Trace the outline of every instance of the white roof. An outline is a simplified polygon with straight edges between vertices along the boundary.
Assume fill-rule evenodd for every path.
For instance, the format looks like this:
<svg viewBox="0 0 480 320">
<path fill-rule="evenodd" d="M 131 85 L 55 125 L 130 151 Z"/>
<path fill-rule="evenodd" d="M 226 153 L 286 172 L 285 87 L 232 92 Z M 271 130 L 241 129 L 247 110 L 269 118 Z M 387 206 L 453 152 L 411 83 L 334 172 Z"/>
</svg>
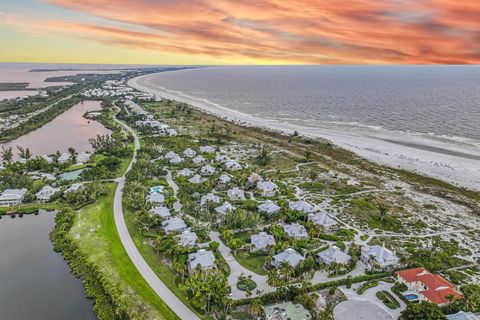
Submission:
<svg viewBox="0 0 480 320">
<path fill-rule="evenodd" d="M 174 217 L 169 219 L 162 222 L 162 227 L 166 233 L 178 231 L 184 231 L 187 227 L 185 223 L 181 218 L 177 217 Z"/>
<path fill-rule="evenodd" d="M 206 204 L 207 204 L 207 202 L 215 203 L 219 203 L 220 201 L 220 197 L 212 193 L 208 193 L 208 194 L 202 196 L 200 203 L 202 206 Z"/>
<path fill-rule="evenodd" d="M 73 183 L 69 188 L 64 191 L 64 193 L 66 193 L 78 190 L 79 189 L 83 186 L 82 185 L 81 183 Z"/>
<path fill-rule="evenodd" d="M 263 212 L 265 212 L 268 214 L 274 214 L 279 212 L 281 208 L 276 204 L 276 202 L 269 200 L 268 200 L 263 203 L 259 205 L 258 204 L 258 209 Z"/>
<path fill-rule="evenodd" d="M 205 161 L 205 158 L 203 156 L 199 155 L 197 156 L 192 159 L 193 163 L 198 165 L 199 164 Z"/>
<path fill-rule="evenodd" d="M 69 160 L 70 160 L 70 154 L 66 153 L 62 153 L 58 159 L 59 162 L 65 162 Z"/>
<path fill-rule="evenodd" d="M 232 212 L 236 210 L 236 207 L 229 203 L 230 202 L 225 202 L 220 206 L 216 208 L 215 209 L 216 212 L 224 215 L 227 214 L 228 211 Z"/>
<path fill-rule="evenodd" d="M 207 175 L 212 174 L 216 172 L 216 169 L 211 166 L 207 164 L 208 165 L 203 166 L 200 170 L 201 174 Z"/>
<path fill-rule="evenodd" d="M 195 172 L 187 168 L 184 168 L 184 169 L 177 171 L 177 173 L 179 176 L 183 176 L 188 177 L 193 175 L 194 173 Z"/>
<path fill-rule="evenodd" d="M 2 192 L 0 196 L 0 200 L 6 201 L 9 200 L 21 200 L 24 196 L 28 190 L 25 188 L 21 189 L 7 189 Z"/>
<path fill-rule="evenodd" d="M 164 196 L 162 194 L 156 193 L 150 193 L 146 198 L 146 202 L 155 203 L 163 203 L 165 200 Z"/>
<path fill-rule="evenodd" d="M 292 248 L 289 248 L 284 251 L 272 257 L 274 262 L 277 267 L 281 266 L 282 263 L 285 262 L 289 263 L 292 267 L 296 267 L 301 261 L 305 260 L 305 258 Z"/>
<path fill-rule="evenodd" d="M 77 163 L 82 163 L 86 162 L 90 160 L 91 155 L 85 152 L 82 152 L 77 155 Z"/>
<path fill-rule="evenodd" d="M 212 153 L 216 151 L 216 147 L 214 146 L 201 146 L 200 148 L 200 152 L 205 153 Z"/>
<path fill-rule="evenodd" d="M 257 188 L 263 191 L 264 192 L 269 192 L 274 191 L 278 188 L 276 184 L 270 181 L 261 181 L 257 183 Z"/>
<path fill-rule="evenodd" d="M 169 151 L 166 155 L 165 153 L 165 158 L 170 160 L 171 159 L 179 156 L 178 154 L 172 151 Z"/>
<path fill-rule="evenodd" d="M 209 268 L 213 268 L 216 266 L 215 263 L 215 257 L 212 251 L 200 250 L 198 252 L 189 254 L 188 256 L 188 260 L 189 266 L 191 270 L 195 269 L 197 265 L 199 265 L 204 269 Z"/>
<path fill-rule="evenodd" d="M 284 224 L 283 227 L 284 231 L 286 232 L 288 236 L 296 238 L 308 238 L 308 234 L 304 226 L 298 223 L 292 223 L 290 224 Z"/>
<path fill-rule="evenodd" d="M 217 156 L 216 154 L 215 161 L 219 162 L 223 162 L 223 163 L 231 159 L 228 156 L 220 154 L 218 154 Z"/>
<path fill-rule="evenodd" d="M 186 230 L 181 233 L 181 234 L 177 236 L 177 238 L 179 245 L 186 247 L 191 247 L 195 245 L 198 239 L 198 237 L 195 232 L 193 232 L 189 230 Z"/>
<path fill-rule="evenodd" d="M 324 212 L 320 210 L 320 212 L 313 213 L 309 213 L 308 216 L 308 220 L 314 223 L 315 224 L 320 225 L 326 227 L 330 227 L 337 224 L 338 223 Z"/>
<path fill-rule="evenodd" d="M 306 202 L 302 200 L 297 200 L 299 201 L 290 201 L 289 204 L 289 208 L 292 210 L 306 212 L 312 212 L 313 210 L 313 206 Z"/>
<path fill-rule="evenodd" d="M 53 160 L 50 156 L 43 154 L 45 155 L 40 156 L 48 162 L 48 163 L 52 163 L 53 161 Z"/>
<path fill-rule="evenodd" d="M 190 148 L 188 148 L 184 150 L 183 155 L 187 157 L 191 157 L 190 158 L 195 156 L 196 155 L 196 151 Z"/>
<path fill-rule="evenodd" d="M 243 200 L 245 199 L 245 195 L 243 190 L 239 189 L 238 187 L 234 187 L 234 188 L 228 190 L 227 192 L 227 196 L 228 196 L 230 200 Z"/>
<path fill-rule="evenodd" d="M 178 164 L 183 162 L 184 161 L 182 157 L 181 159 L 181 157 L 177 155 L 178 156 L 175 156 L 169 159 L 169 162 L 173 164 Z"/>
<path fill-rule="evenodd" d="M 207 179 L 201 177 L 201 176 L 197 174 L 195 175 L 189 179 L 188 178 L 188 182 L 195 184 L 198 184 L 203 182 Z"/>
<path fill-rule="evenodd" d="M 56 193 L 60 191 L 60 188 L 54 188 L 50 186 L 44 186 L 40 191 L 36 193 L 36 197 L 39 199 L 50 199 L 51 196 Z"/>
<path fill-rule="evenodd" d="M 229 160 L 225 162 L 225 167 L 228 169 L 234 170 L 238 170 L 242 168 L 240 164 L 235 160 Z"/>
<path fill-rule="evenodd" d="M 318 253 L 317 257 L 321 262 L 329 265 L 333 263 L 342 264 L 346 264 L 351 260 L 351 256 L 341 251 L 338 247 L 334 246 L 333 246 L 329 248 L 328 249 Z"/>
<path fill-rule="evenodd" d="M 231 181 L 232 179 L 233 178 L 229 175 L 224 173 L 225 174 L 220 175 L 219 180 L 219 182 L 225 184 Z"/>
<path fill-rule="evenodd" d="M 273 236 L 274 235 L 269 235 L 265 232 L 261 232 L 258 234 L 251 235 L 251 242 L 255 247 L 255 248 L 259 250 L 263 250 L 271 246 L 275 245 L 275 240 Z"/>
<path fill-rule="evenodd" d="M 399 263 L 399 260 L 393 252 L 386 248 L 382 246 L 376 245 L 370 246 L 366 245 L 361 248 L 361 255 L 364 260 L 368 261 L 369 257 L 373 257 L 378 264 L 382 267 L 385 267 L 397 264 Z"/>
<path fill-rule="evenodd" d="M 167 218 L 171 216 L 170 210 L 167 207 L 163 206 L 158 206 L 154 207 L 150 210 L 152 214 L 157 215 L 158 215 L 163 218 Z"/>
</svg>

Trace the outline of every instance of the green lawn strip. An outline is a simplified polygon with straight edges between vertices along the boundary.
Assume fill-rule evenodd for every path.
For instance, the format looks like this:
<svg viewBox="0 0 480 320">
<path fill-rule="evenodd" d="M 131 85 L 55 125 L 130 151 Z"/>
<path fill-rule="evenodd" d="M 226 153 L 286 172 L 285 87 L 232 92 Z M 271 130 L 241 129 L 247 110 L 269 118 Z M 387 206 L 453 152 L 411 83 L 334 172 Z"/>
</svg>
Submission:
<svg viewBox="0 0 480 320">
<path fill-rule="evenodd" d="M 113 198 L 116 184 L 108 184 L 109 192 L 107 196 L 102 196 L 98 198 L 96 203 L 85 207 L 80 210 L 71 232 L 72 238 L 77 241 L 83 253 L 104 272 L 103 276 L 110 278 L 111 282 L 120 290 L 129 296 L 123 301 L 128 304 L 128 309 L 143 313 L 149 314 L 149 318 L 168 320 L 179 319 L 176 315 L 161 299 L 153 290 L 144 279 L 131 261 L 124 249 L 116 229 L 113 212 Z"/>
<path fill-rule="evenodd" d="M 265 264 L 268 255 L 262 255 L 250 253 L 243 251 L 239 251 L 235 254 L 233 254 L 234 257 L 240 265 L 253 272 L 260 275 L 266 275 L 269 273 L 263 268 Z"/>
<path fill-rule="evenodd" d="M 170 269 L 168 265 L 163 264 L 160 258 L 152 247 L 146 243 L 146 238 L 141 233 L 135 222 L 134 213 L 128 209 L 126 204 L 124 202 L 124 211 L 126 224 L 130 234 L 137 248 L 149 266 L 164 284 L 188 307 L 193 311 L 202 319 L 211 319 L 192 306 L 189 301 L 188 296 L 185 292 L 178 288 L 177 283 L 179 279 L 177 275 Z"/>
<path fill-rule="evenodd" d="M 0 215 L 4 214 L 8 214 L 12 213 L 17 214 L 30 214 L 38 212 L 38 210 L 42 209 L 47 210 L 54 210 L 58 208 L 58 203 L 53 202 L 55 203 L 34 203 L 22 204 L 17 206 L 11 207 L 0 207 Z"/>
<path fill-rule="evenodd" d="M 400 303 L 387 291 L 384 290 L 376 292 L 376 294 L 377 298 L 381 300 L 388 308 L 392 309 L 396 309 L 400 307 Z"/>
</svg>

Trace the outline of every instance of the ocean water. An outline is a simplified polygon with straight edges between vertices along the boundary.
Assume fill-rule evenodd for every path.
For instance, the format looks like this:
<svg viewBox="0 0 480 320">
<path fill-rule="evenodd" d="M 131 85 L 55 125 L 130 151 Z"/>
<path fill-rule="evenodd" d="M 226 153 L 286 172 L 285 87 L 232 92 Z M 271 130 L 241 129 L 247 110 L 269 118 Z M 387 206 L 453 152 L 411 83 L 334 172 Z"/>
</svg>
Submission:
<svg viewBox="0 0 480 320">
<path fill-rule="evenodd" d="M 229 108 L 261 118 L 272 119 L 305 125 L 327 127 L 344 127 L 352 130 L 359 129 L 383 130 L 408 132 L 454 139 L 466 138 L 480 141 L 480 66 L 278 66 L 266 66 L 232 67 L 213 67 L 162 73 L 149 77 L 149 82 L 175 95 L 188 97 L 203 103 Z"/>
</svg>

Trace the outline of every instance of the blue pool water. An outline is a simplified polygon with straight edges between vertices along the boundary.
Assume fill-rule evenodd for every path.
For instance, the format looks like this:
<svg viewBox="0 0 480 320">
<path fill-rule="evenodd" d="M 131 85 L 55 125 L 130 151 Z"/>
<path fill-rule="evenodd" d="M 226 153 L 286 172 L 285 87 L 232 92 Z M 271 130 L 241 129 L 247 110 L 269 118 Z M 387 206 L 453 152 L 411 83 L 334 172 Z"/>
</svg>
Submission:
<svg viewBox="0 0 480 320">
<path fill-rule="evenodd" d="M 410 294 L 403 296 L 409 301 L 414 301 L 418 300 L 418 295 L 414 294 Z"/>
</svg>

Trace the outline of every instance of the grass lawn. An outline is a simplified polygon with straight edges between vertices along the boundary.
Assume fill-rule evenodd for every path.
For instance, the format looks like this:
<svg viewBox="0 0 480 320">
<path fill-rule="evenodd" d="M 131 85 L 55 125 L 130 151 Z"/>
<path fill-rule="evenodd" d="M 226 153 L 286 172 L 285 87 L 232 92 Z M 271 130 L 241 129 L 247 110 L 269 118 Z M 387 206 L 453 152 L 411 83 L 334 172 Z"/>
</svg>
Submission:
<svg viewBox="0 0 480 320">
<path fill-rule="evenodd" d="M 263 267 L 268 256 L 267 255 L 263 255 L 253 254 L 248 252 L 242 251 L 238 251 L 234 256 L 237 261 L 244 267 L 260 275 L 267 275 L 268 273 Z"/>
<path fill-rule="evenodd" d="M 163 264 L 153 248 L 146 243 L 146 238 L 141 233 L 135 224 L 133 212 L 127 208 L 126 204 L 124 202 L 125 217 L 126 223 L 130 234 L 134 242 L 142 256 L 150 267 L 164 284 L 184 303 L 202 319 L 212 319 L 200 313 L 189 303 L 187 294 L 178 288 L 176 282 L 178 279 L 175 273 L 171 271 L 167 265 Z"/>
<path fill-rule="evenodd" d="M 113 211 L 113 200 L 116 184 L 108 183 L 108 195 L 99 197 L 95 203 L 85 207 L 80 210 L 75 220 L 74 225 L 70 232 L 71 237 L 77 242 L 82 252 L 99 267 L 103 274 L 119 291 L 124 293 L 128 305 L 128 309 L 145 315 L 151 319 L 159 319 L 168 320 L 179 319 L 157 295 L 145 281 L 131 261 L 124 249 L 117 232 L 114 220 Z"/>
<path fill-rule="evenodd" d="M 58 207 L 58 203 L 55 202 L 51 203 L 38 203 L 34 203 L 22 204 L 17 206 L 11 207 L 0 207 L 0 214 L 15 213 L 22 213 L 26 214 L 33 213 L 39 210 L 39 209 L 50 210 L 56 210 Z"/>
</svg>

